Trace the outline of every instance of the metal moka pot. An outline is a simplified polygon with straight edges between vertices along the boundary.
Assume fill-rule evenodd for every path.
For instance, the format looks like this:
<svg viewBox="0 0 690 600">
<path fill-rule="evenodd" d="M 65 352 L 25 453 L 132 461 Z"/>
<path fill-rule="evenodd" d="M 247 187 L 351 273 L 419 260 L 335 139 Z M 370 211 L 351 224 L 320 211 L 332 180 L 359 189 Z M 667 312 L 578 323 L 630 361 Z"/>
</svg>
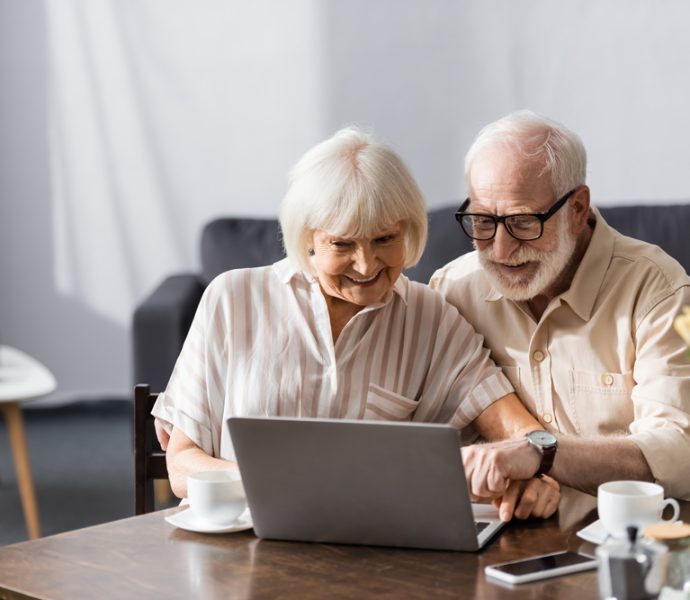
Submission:
<svg viewBox="0 0 690 600">
<path fill-rule="evenodd" d="M 645 600 L 657 597 L 663 585 L 668 551 L 664 545 L 651 541 L 637 542 L 637 527 L 627 527 L 628 540 L 611 538 L 597 548 L 599 593 L 602 599 L 629 600 Z"/>
</svg>

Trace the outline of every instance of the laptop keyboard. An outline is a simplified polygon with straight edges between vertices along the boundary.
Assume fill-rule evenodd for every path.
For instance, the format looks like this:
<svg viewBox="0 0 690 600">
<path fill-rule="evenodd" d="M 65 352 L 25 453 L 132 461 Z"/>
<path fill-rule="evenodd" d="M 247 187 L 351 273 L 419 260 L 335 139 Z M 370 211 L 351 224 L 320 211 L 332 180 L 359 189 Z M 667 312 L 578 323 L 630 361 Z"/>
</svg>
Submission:
<svg viewBox="0 0 690 600">
<path fill-rule="evenodd" d="M 475 521 L 475 525 L 477 534 L 481 533 L 484 529 L 490 525 L 490 523 L 485 521 Z"/>
</svg>

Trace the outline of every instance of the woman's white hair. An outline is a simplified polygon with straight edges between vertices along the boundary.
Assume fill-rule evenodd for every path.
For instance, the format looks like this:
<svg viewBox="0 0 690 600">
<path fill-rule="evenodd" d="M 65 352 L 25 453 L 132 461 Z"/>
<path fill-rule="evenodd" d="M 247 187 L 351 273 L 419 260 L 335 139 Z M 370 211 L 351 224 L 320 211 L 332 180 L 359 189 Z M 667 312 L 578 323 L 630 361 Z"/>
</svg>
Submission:
<svg viewBox="0 0 690 600">
<path fill-rule="evenodd" d="M 314 230 L 322 230 L 334 235 L 350 238 L 371 236 L 402 220 L 406 225 L 405 268 L 416 264 L 422 255 L 427 239 L 427 213 L 422 193 L 407 167 L 393 150 L 356 127 L 348 127 L 337 132 L 330 138 L 310 149 L 299 161 L 290 173 L 288 190 L 281 207 L 280 218 L 284 248 L 289 259 L 300 269 L 310 272 L 309 250 Z"/>
<path fill-rule="evenodd" d="M 486 126 L 480 131 L 467 153 L 465 159 L 464 173 L 466 188 L 470 190 L 470 175 L 473 161 L 483 149 L 498 144 L 507 144 L 522 157 L 531 160 L 539 160 L 542 164 L 541 174 L 548 174 L 551 178 L 554 194 L 559 197 L 576 187 L 586 183 L 586 151 L 579 136 L 559 123 L 537 113 L 527 110 L 522 110 L 510 114 Z"/>
</svg>

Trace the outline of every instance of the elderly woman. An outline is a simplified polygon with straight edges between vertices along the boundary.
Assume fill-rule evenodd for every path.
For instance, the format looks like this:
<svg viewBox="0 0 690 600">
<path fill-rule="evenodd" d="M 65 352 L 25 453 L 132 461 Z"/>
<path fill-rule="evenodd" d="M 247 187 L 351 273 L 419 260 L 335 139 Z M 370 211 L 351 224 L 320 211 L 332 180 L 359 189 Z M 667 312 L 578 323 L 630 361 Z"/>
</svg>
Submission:
<svg viewBox="0 0 690 600">
<path fill-rule="evenodd" d="M 154 408 L 162 441 L 167 444 L 168 471 L 175 495 L 186 496 L 186 475 L 201 470 L 235 468 L 233 446 L 224 422 L 232 415 L 262 415 L 447 422 L 467 434 L 469 426 L 488 441 L 518 436 L 541 427 L 522 406 L 504 375 L 492 362 L 482 340 L 452 306 L 426 286 L 407 279 L 401 272 L 419 260 L 427 237 L 426 209 L 420 190 L 405 165 L 393 151 L 355 128 L 342 130 L 307 152 L 292 171 L 280 218 L 287 258 L 270 266 L 226 272 L 215 279 L 206 290 L 169 383 Z M 545 478 L 511 486 L 501 504 L 501 518 L 551 515 L 556 509 L 560 495 L 556 482 Z"/>
</svg>

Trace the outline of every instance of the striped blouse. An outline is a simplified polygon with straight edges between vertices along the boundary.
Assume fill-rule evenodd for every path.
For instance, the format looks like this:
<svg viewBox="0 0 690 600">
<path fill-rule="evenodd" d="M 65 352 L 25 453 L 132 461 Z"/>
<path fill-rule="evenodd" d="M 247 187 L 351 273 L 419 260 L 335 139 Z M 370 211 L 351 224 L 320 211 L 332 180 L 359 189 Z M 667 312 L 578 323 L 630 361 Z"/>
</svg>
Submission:
<svg viewBox="0 0 690 600">
<path fill-rule="evenodd" d="M 365 307 L 346 324 L 334 345 L 326 302 L 316 278 L 296 269 L 285 259 L 271 266 L 230 271 L 218 276 L 206 289 L 166 390 L 161 394 L 152 412 L 170 429 L 173 424 L 209 455 L 234 460 L 234 452 L 225 422 L 230 416 L 247 415 L 428 421 L 449 423 L 461 431 L 494 401 L 513 391 L 511 385 L 491 360 L 480 335 L 436 292 L 401 275 L 382 302 Z"/>
</svg>

